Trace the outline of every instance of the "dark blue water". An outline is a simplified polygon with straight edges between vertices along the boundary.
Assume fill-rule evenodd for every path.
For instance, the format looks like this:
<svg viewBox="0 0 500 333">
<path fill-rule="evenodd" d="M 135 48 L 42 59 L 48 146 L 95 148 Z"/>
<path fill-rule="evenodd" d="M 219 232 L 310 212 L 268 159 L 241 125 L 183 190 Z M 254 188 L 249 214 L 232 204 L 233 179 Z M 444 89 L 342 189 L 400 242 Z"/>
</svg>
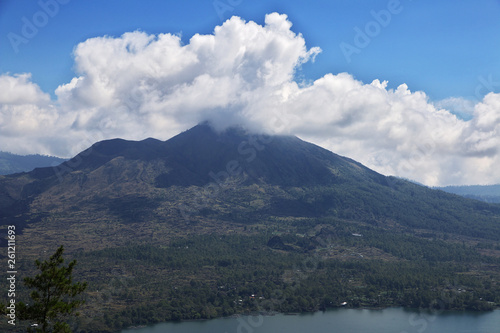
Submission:
<svg viewBox="0 0 500 333">
<path fill-rule="evenodd" d="M 297 315 L 253 316 L 243 316 L 236 318 L 228 318 L 200 321 L 173 323 L 164 323 L 145 328 L 125 330 L 121 333 L 260 333 L 396 333 L 500 333 L 500 310 L 489 312 L 435 312 L 411 310 L 407 310 L 400 308 L 390 308 L 381 310 L 343 309 Z"/>
</svg>

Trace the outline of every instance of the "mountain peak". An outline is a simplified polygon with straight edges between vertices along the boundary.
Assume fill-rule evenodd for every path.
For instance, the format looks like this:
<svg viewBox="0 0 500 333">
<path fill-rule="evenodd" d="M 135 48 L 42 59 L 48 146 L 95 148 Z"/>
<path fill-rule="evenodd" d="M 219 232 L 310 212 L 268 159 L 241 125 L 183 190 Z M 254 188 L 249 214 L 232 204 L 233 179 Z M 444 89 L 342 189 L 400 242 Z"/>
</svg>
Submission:
<svg viewBox="0 0 500 333">
<path fill-rule="evenodd" d="M 219 132 L 215 131 L 207 122 L 196 126 L 180 134 L 165 142 L 165 154 L 163 158 L 172 167 L 172 171 L 160 177 L 158 183 L 159 187 L 167 187 L 173 184 L 180 185 L 201 185 L 206 184 L 214 180 L 213 174 L 234 172 L 244 174 L 247 182 L 291 186 L 335 184 L 347 179 L 351 169 L 356 176 L 363 174 L 369 178 L 384 178 L 358 163 L 317 146 L 303 141 L 293 136 L 254 134 L 240 127 L 231 127 Z"/>
</svg>

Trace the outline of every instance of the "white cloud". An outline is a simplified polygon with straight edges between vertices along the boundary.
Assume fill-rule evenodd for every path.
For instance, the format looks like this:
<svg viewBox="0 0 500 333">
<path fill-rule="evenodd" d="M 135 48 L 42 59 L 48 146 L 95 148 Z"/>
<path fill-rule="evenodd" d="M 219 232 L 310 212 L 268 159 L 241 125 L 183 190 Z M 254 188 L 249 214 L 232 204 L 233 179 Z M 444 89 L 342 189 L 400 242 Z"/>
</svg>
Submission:
<svg viewBox="0 0 500 333">
<path fill-rule="evenodd" d="M 38 86 L 30 81 L 30 75 L 26 74 L 12 75 L 4 74 L 0 76 L 0 134 L 1 150 L 13 151 L 17 152 L 26 153 L 30 152 L 35 149 L 39 149 L 41 152 L 46 151 L 44 146 L 39 139 L 43 135 L 50 135 L 50 130 L 57 121 L 58 113 L 51 104 L 50 98 L 48 94 L 42 92 Z"/>
<path fill-rule="evenodd" d="M 472 100 L 461 97 L 450 97 L 445 99 L 438 101 L 434 103 L 437 108 L 442 108 L 446 109 L 455 114 L 462 119 L 466 120 L 470 120 L 474 112 L 474 109 L 477 102 Z"/>
<path fill-rule="evenodd" d="M 16 75 L 0 74 L 0 101 L 4 104 L 16 105 L 31 104 L 45 105 L 50 102 L 50 98 L 48 94 L 43 93 L 37 85 L 30 82 L 31 75 L 25 73 Z"/>
<path fill-rule="evenodd" d="M 68 156 L 77 153 L 95 141 L 115 137 L 138 139 L 149 137 L 166 139 L 204 120 L 210 120 L 219 128 L 240 124 L 277 133 L 295 134 L 340 154 L 351 157 L 380 172 L 414 179 L 429 185 L 473 183 L 500 183 L 500 171 L 495 168 L 499 161 L 500 95 L 491 93 L 475 106 L 460 97 L 432 103 L 424 92 L 413 92 L 404 84 L 395 89 L 387 89 L 387 82 L 374 81 L 368 84 L 358 81 L 347 73 L 329 74 L 305 86 L 294 81 L 295 70 L 302 64 L 313 59 L 321 51 L 318 47 L 308 48 L 302 35 L 291 32 L 291 23 L 286 16 L 274 13 L 267 15 L 263 26 L 234 17 L 219 26 L 209 35 L 194 35 L 185 46 L 178 36 L 171 34 L 149 35 L 143 32 L 130 32 L 116 38 L 106 36 L 87 40 L 75 47 L 75 66 L 78 76 L 56 89 L 57 101 L 53 101 L 25 74 L 16 76 L 0 75 L 0 127 L 1 149 L 20 153 L 37 152 Z M 467 113 L 472 120 L 466 121 L 449 111 Z"/>
</svg>

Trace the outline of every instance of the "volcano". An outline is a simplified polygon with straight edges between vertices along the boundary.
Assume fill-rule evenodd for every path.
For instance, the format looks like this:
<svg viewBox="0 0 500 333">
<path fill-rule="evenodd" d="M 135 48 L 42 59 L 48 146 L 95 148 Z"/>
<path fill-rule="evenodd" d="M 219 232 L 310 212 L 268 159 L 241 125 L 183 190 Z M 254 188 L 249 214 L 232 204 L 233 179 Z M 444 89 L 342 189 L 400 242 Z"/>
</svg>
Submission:
<svg viewBox="0 0 500 333">
<path fill-rule="evenodd" d="M 208 225 L 219 225 L 223 223 L 249 223 L 279 218 L 331 218 L 370 223 L 379 227 L 410 231 L 414 229 L 459 234 L 463 236 L 500 240 L 499 207 L 435 190 L 393 177 L 384 176 L 351 159 L 339 155 L 293 136 L 275 136 L 252 134 L 241 128 L 231 128 L 218 133 L 206 123 L 196 126 L 166 141 L 161 141 L 150 138 L 142 141 L 108 140 L 96 143 L 73 158 L 55 167 L 39 168 L 29 172 L 0 177 L 0 204 L 2 224 L 17 224 L 20 228 L 49 219 L 62 230 L 92 217 L 96 224 L 106 220 L 133 225 L 159 222 L 177 224 L 181 221 L 202 222 Z"/>
<path fill-rule="evenodd" d="M 500 304 L 499 266 L 500 206 L 465 198 L 378 173 L 349 158 L 341 156 L 293 136 L 273 136 L 251 133 L 239 127 L 218 132 L 205 122 L 164 142 L 152 138 L 141 141 L 109 140 L 96 143 L 73 158 L 57 166 L 0 177 L 0 224 L 15 227 L 19 272 L 30 273 L 28 262 L 46 255 L 62 244 L 68 255 L 78 260 L 78 277 L 89 281 L 88 304 L 79 327 L 91 332 L 111 332 L 119 328 L 171 320 L 211 318 L 255 311 L 304 312 L 342 306 L 363 307 L 397 306 L 456 309 L 488 310 Z M 262 306 L 261 299 L 271 308 Z"/>
</svg>

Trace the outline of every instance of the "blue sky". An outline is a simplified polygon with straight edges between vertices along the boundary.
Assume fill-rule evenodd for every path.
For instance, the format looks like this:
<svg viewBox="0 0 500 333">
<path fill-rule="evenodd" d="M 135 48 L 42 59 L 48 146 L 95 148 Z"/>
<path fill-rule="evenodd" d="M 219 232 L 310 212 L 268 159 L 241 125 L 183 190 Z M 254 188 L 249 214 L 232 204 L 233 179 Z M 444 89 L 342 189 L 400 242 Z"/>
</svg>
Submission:
<svg viewBox="0 0 500 333">
<path fill-rule="evenodd" d="M 456 95 L 471 99 L 477 98 L 476 91 L 482 77 L 500 81 L 500 1 L 494 0 L 462 1 L 444 0 L 399 0 L 401 13 L 391 15 L 388 25 L 370 40 L 369 44 L 353 55 L 349 63 L 340 48 L 341 43 L 347 43 L 354 46 L 355 26 L 364 31 L 368 23 L 374 21 L 372 11 L 386 10 L 390 1 L 385 0 L 287 1 L 212 0 L 188 1 L 72 0 L 60 5 L 57 14 L 48 21 L 28 43 L 19 44 L 19 52 L 15 52 L 7 36 L 10 31 L 22 36 L 23 16 L 32 21 L 33 15 L 43 9 L 36 0 L 2 0 L 0 6 L 0 73 L 13 73 L 30 72 L 34 82 L 38 83 L 44 91 L 52 93 L 57 86 L 70 80 L 74 76 L 72 50 L 79 43 L 91 37 L 107 35 L 118 36 L 125 32 L 139 30 L 154 34 L 164 32 L 181 33 L 185 42 L 196 33 L 211 33 L 215 27 L 233 15 L 262 24 L 266 13 L 274 12 L 285 13 L 293 24 L 293 31 L 302 33 L 309 46 L 319 46 L 323 51 L 316 59 L 315 63 L 308 63 L 300 73 L 304 79 L 315 79 L 327 73 L 349 72 L 364 82 L 370 82 L 376 78 L 389 81 L 389 85 L 395 87 L 402 83 L 407 83 L 411 90 L 423 90 L 435 101 Z M 489 89 L 480 89 L 481 97 L 487 93 Z"/>
<path fill-rule="evenodd" d="M 242 125 L 254 130 L 295 135 L 358 161 L 381 173 L 413 179 L 428 185 L 500 184 L 500 54 L 500 0 L 371 0 L 289 1 L 233 0 L 174 1 L 154 0 L 0 0 L 0 150 L 21 154 L 36 153 L 70 157 L 99 140 L 117 137 L 134 140 L 154 137 L 164 140 L 202 121 L 209 120 L 218 130 L 233 125 Z"/>
</svg>

